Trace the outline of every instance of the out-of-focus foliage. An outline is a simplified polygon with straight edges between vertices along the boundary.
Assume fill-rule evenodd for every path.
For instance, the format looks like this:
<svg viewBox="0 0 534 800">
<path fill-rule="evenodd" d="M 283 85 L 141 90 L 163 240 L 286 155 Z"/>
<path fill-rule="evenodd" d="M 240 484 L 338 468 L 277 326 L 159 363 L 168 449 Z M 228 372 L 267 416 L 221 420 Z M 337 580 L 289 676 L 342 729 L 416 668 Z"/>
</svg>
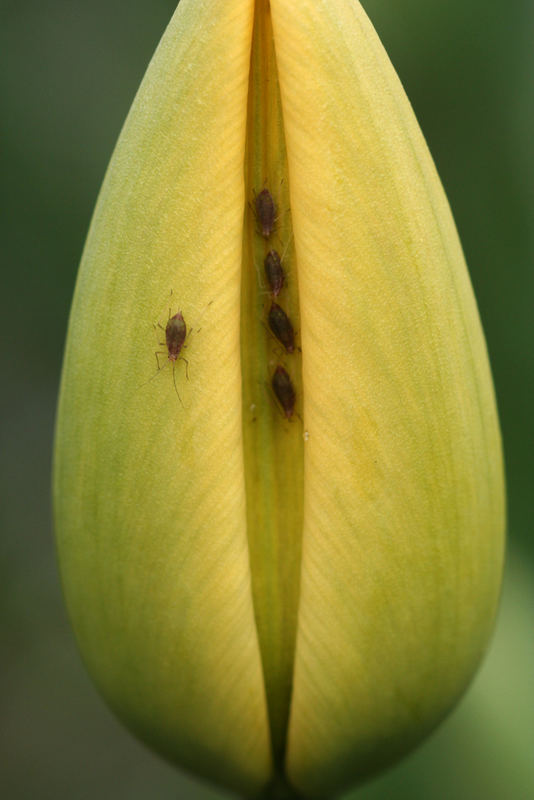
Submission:
<svg viewBox="0 0 534 800">
<path fill-rule="evenodd" d="M 29 0 L 25 3 L 4 0 L 0 10 L 0 66 L 2 211 L 0 215 L 2 267 L 1 351 L 2 365 L 0 473 L 2 483 L 1 610 L 8 650 L 1 667 L 3 784 L 7 798 L 69 799 L 216 798 L 222 795 L 177 773 L 144 750 L 114 721 L 90 685 L 77 654 L 61 602 L 49 518 L 49 468 L 53 418 L 64 333 L 80 253 L 97 192 L 116 137 L 148 61 L 174 8 L 174 0 L 132 0 L 127 8 L 118 0 Z M 503 5 L 455 0 L 443 2 L 363 0 L 407 90 L 445 186 L 463 242 L 487 338 L 495 379 L 507 462 L 510 554 L 498 631 L 485 664 L 460 708 L 426 745 L 391 772 L 350 796 L 364 800 L 437 799 L 523 800 L 534 794 L 534 771 L 529 751 L 534 735 L 534 647 L 532 643 L 534 596 L 534 543 L 532 537 L 532 500 L 534 420 L 529 401 L 534 392 L 532 357 L 534 282 L 532 154 L 534 58 L 529 35 L 534 19 L 532 4 L 519 0 Z"/>
</svg>

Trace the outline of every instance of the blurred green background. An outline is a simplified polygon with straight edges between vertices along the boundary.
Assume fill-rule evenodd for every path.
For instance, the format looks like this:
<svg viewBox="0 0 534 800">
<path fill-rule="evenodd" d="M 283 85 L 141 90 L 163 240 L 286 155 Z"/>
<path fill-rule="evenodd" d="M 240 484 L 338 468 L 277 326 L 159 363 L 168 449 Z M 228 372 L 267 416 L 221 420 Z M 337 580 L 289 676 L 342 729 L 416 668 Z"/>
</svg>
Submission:
<svg viewBox="0 0 534 800">
<path fill-rule="evenodd" d="M 175 7 L 175 0 L 0 0 L 0 101 L 2 201 L 1 365 L 1 601 L 3 654 L 0 665 L 1 789 L 5 800 L 193 798 L 220 798 L 224 795 L 176 771 L 143 748 L 113 719 L 88 680 L 75 647 L 61 599 L 50 520 L 50 462 L 56 397 L 67 317 L 80 253 L 100 183 L 122 123 L 152 53 Z M 351 795 L 356 800 L 446 800 L 526 800 L 534 797 L 534 610 L 533 471 L 534 141 L 534 6 L 531 0 L 512 0 L 506 4 L 477 0 L 365 0 L 365 4 L 410 97 L 450 199 L 468 261 L 487 337 L 495 379 L 505 445 L 509 494 L 509 554 L 501 612 L 489 655 L 465 699 L 440 730 L 409 759 Z"/>
</svg>

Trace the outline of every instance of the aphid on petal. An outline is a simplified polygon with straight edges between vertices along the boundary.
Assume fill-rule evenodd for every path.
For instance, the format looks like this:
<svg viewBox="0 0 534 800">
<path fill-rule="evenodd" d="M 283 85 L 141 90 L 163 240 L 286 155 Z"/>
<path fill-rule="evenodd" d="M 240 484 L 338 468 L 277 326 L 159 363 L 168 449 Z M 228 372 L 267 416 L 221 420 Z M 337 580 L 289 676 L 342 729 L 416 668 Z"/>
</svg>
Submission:
<svg viewBox="0 0 534 800">
<path fill-rule="evenodd" d="M 282 344 L 288 353 L 293 353 L 295 348 L 294 339 L 294 330 L 291 322 L 287 314 L 278 304 L 273 302 L 269 311 L 268 318 L 269 327 L 274 335 Z"/>
<path fill-rule="evenodd" d="M 264 268 L 268 283 L 273 297 L 277 297 L 283 287 L 285 280 L 285 276 L 281 261 L 281 257 L 275 249 L 269 251 L 264 261 Z"/>
<path fill-rule="evenodd" d="M 181 310 L 172 316 L 169 309 L 169 317 L 165 329 L 165 342 L 159 343 L 166 346 L 166 352 L 155 352 L 156 359 L 158 366 L 158 371 L 162 369 L 159 360 L 159 355 L 167 355 L 168 361 L 173 365 L 173 377 L 174 387 L 181 404 L 182 402 L 177 389 L 175 375 L 175 368 L 177 360 L 182 360 L 186 365 L 186 375 L 188 378 L 188 369 L 189 363 L 181 353 L 187 334 L 187 327 Z M 160 328 L 163 326 L 157 324 Z"/>
<path fill-rule="evenodd" d="M 261 235 L 266 239 L 270 238 L 275 229 L 276 223 L 276 206 L 269 190 L 265 188 L 255 198 L 255 206 L 256 214 L 261 230 Z"/>
<path fill-rule="evenodd" d="M 296 393 L 290 377 L 288 373 L 282 366 L 278 365 L 273 375 L 271 383 L 274 393 L 283 411 L 286 418 L 290 420 L 294 413 L 294 409 L 296 400 Z"/>
<path fill-rule="evenodd" d="M 166 344 L 168 352 L 168 360 L 174 362 L 179 358 L 187 333 L 187 328 L 181 310 L 169 318 L 165 330 Z"/>
</svg>

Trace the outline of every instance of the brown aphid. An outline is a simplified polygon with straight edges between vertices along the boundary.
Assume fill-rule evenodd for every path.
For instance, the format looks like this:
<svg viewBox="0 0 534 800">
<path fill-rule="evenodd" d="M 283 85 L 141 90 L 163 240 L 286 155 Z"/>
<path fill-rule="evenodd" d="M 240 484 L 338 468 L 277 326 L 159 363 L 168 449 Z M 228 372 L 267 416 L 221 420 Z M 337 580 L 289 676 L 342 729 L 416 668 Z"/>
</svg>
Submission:
<svg viewBox="0 0 534 800">
<path fill-rule="evenodd" d="M 182 360 L 186 365 L 186 375 L 188 375 L 188 362 L 181 353 L 187 334 L 187 327 L 185 321 L 181 312 L 179 310 L 175 315 L 169 316 L 165 329 L 165 343 L 167 350 L 166 354 L 169 362 L 173 364 L 173 380 L 176 393 L 181 403 L 181 399 L 177 389 L 175 375 L 175 368 L 177 360 Z M 156 352 L 156 359 L 159 371 L 161 368 L 158 356 L 165 354 Z"/>
<path fill-rule="evenodd" d="M 286 418 L 290 420 L 294 413 L 296 394 L 290 376 L 282 366 L 278 365 L 273 375 L 271 383 L 275 395 L 283 411 Z"/>
<path fill-rule="evenodd" d="M 179 358 L 187 333 L 186 323 L 181 312 L 178 312 L 169 318 L 165 330 L 165 336 L 168 353 L 168 357 L 169 361 L 174 362 Z"/>
<path fill-rule="evenodd" d="M 267 255 L 264 261 L 264 266 L 265 272 L 271 291 L 273 297 L 277 297 L 283 287 L 285 280 L 285 275 L 281 263 L 281 258 L 276 250 L 270 250 Z"/>
<path fill-rule="evenodd" d="M 268 319 L 269 326 L 273 334 L 282 344 L 288 353 L 293 353 L 295 348 L 294 339 L 294 332 L 292 324 L 285 311 L 276 303 L 272 302 L 269 312 Z"/>
<path fill-rule="evenodd" d="M 261 235 L 267 240 L 274 231 L 276 222 L 276 206 L 270 192 L 265 187 L 255 198 L 255 205 L 257 218 L 261 229 Z"/>
</svg>

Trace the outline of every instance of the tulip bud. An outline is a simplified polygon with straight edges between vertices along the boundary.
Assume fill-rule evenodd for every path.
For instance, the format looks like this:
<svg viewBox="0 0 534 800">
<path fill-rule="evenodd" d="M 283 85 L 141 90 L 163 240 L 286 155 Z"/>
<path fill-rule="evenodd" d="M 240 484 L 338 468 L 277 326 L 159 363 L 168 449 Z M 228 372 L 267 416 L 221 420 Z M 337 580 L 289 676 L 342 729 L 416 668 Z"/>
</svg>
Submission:
<svg viewBox="0 0 534 800">
<path fill-rule="evenodd" d="M 244 795 L 330 797 L 406 753 L 438 723 L 464 691 L 487 645 L 498 601 L 503 552 L 504 494 L 500 438 L 488 359 L 473 294 L 450 210 L 411 108 L 377 35 L 355 0 L 182 0 L 147 71 L 118 142 L 99 198 L 81 264 L 69 327 L 57 424 L 54 494 L 58 548 L 66 602 L 87 668 L 112 709 L 139 737 L 175 763 Z"/>
</svg>

